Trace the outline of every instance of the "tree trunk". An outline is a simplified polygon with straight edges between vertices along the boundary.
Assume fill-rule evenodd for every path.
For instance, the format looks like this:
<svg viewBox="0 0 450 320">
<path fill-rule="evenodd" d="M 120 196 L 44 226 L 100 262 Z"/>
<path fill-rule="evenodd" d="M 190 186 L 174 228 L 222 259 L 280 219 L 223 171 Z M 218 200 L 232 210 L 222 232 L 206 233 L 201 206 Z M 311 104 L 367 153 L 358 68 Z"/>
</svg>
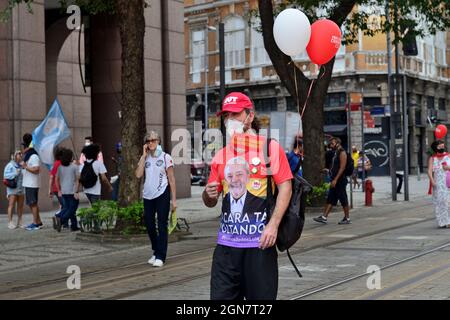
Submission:
<svg viewBox="0 0 450 320">
<path fill-rule="evenodd" d="M 273 33 L 274 18 L 273 17 L 273 5 L 271 0 L 259 0 L 259 11 L 260 15 L 265 48 L 280 79 L 291 95 L 295 102 L 298 98 L 301 113 L 306 100 L 306 106 L 302 121 L 303 126 L 304 158 L 304 177 L 311 183 L 316 186 L 320 185 L 323 181 L 321 171 L 324 167 L 325 163 L 324 134 L 323 128 L 324 124 L 324 112 L 323 107 L 331 77 L 334 63 L 334 59 L 322 66 L 317 79 L 309 80 L 295 64 L 290 57 L 286 55 L 280 50 L 276 44 Z M 330 18 L 339 25 L 343 23 L 353 7 L 355 0 L 343 0 L 340 7 L 337 8 Z M 308 98 L 308 93 L 311 86 L 311 91 Z"/>
<path fill-rule="evenodd" d="M 131 203 L 140 199 L 140 182 L 134 175 L 138 160 L 142 152 L 143 138 L 145 131 L 144 81 L 144 37 L 145 29 L 144 6 L 143 0 L 117 0 L 117 14 L 119 19 L 119 23 L 122 51 L 122 118 L 121 116 L 122 127 L 121 131 L 122 137 L 122 146 L 123 162 L 120 180 L 119 197 L 119 205 L 123 207 Z M 120 229 L 123 224 L 119 222 L 116 227 Z"/>
</svg>

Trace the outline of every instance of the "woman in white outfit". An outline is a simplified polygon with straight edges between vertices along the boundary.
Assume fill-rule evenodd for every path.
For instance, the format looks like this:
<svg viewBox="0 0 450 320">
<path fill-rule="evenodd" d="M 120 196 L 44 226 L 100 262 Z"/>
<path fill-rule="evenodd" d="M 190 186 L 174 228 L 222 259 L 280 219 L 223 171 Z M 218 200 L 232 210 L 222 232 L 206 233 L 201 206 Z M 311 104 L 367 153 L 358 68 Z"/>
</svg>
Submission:
<svg viewBox="0 0 450 320">
<path fill-rule="evenodd" d="M 16 184 L 15 188 L 7 187 L 8 209 L 8 228 L 11 229 L 19 228 L 23 228 L 22 222 L 22 218 L 24 207 L 24 190 L 22 185 L 23 177 L 22 172 L 22 168 L 20 164 L 22 160 L 22 155 L 21 151 L 16 151 L 12 156 L 10 162 L 6 166 L 4 170 L 4 179 L 8 179 L 12 180 L 15 179 Z M 17 202 L 17 224 L 13 224 L 13 210 Z"/>
<path fill-rule="evenodd" d="M 449 191 L 446 182 L 447 173 L 450 169 L 450 156 L 445 150 L 445 143 L 441 140 L 437 140 L 432 143 L 431 147 L 433 151 L 433 155 L 429 158 L 428 165 L 428 176 L 430 180 L 430 187 L 429 194 L 432 188 L 433 202 L 435 209 L 435 214 L 439 228 L 450 228 L 449 209 Z"/>
</svg>

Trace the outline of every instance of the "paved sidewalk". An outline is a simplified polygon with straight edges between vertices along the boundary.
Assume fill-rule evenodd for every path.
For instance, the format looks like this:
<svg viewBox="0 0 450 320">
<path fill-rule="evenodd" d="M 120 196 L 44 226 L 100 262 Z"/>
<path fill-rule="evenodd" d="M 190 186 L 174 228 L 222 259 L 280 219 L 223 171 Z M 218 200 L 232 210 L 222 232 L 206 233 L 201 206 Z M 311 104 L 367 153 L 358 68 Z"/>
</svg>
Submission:
<svg viewBox="0 0 450 320">
<path fill-rule="evenodd" d="M 186 219 L 188 223 L 204 221 L 215 219 L 220 216 L 221 199 L 214 208 L 207 208 L 203 203 L 201 195 L 205 187 L 193 185 L 191 190 L 192 194 L 191 198 L 177 199 L 178 206 L 177 213 L 177 217 Z M 378 206 L 391 203 L 391 182 L 390 177 L 369 177 L 373 182 L 375 190 L 373 197 L 373 206 Z M 428 179 L 426 175 L 422 174 L 419 181 L 417 175 L 410 176 L 409 183 L 409 192 L 411 201 L 420 198 L 430 197 L 427 195 L 428 187 Z M 365 195 L 360 188 L 353 191 L 353 210 L 364 207 L 365 199 Z M 41 216 L 47 227 L 51 227 L 51 218 L 55 212 L 41 212 Z M 7 228 L 7 218 L 6 214 L 0 214 L 0 231 Z M 31 223 L 31 214 L 25 214 L 24 219 L 24 224 Z M 402 194 L 398 194 L 398 201 L 404 201 L 404 187 L 402 187 Z M 81 203 L 79 207 L 86 207 L 88 203 Z M 350 201 L 350 189 L 348 185 L 347 191 Z M 341 210 L 338 206 L 335 210 Z"/>
</svg>

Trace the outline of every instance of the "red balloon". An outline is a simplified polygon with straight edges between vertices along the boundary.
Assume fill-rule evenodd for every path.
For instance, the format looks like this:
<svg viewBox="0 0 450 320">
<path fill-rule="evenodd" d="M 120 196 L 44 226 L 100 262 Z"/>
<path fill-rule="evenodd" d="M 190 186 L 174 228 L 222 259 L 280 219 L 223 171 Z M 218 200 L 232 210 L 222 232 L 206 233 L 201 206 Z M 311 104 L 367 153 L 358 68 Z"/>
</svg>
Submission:
<svg viewBox="0 0 450 320">
<path fill-rule="evenodd" d="M 318 65 L 323 65 L 330 61 L 335 55 L 339 49 L 341 42 L 341 31 L 338 25 L 334 22 L 330 20 L 326 19 L 322 19 L 315 22 L 311 25 L 311 35 L 310 40 L 306 49 L 309 57 L 312 62 Z"/>
<path fill-rule="evenodd" d="M 437 139 L 441 139 L 445 137 L 447 133 L 447 127 L 444 125 L 441 124 L 437 126 L 435 130 L 435 136 Z"/>
</svg>

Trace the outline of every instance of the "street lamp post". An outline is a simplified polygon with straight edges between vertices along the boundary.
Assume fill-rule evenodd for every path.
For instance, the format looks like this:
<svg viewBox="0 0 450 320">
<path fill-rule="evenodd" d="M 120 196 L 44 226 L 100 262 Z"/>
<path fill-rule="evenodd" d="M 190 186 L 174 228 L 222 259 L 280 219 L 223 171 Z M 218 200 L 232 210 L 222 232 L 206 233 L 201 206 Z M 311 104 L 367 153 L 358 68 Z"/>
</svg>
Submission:
<svg viewBox="0 0 450 320">
<path fill-rule="evenodd" d="M 225 40 L 224 23 L 219 23 L 219 52 L 220 74 L 220 102 L 221 104 L 225 97 Z M 222 118 L 221 120 L 221 130 L 223 139 L 222 141 L 224 147 L 226 144 L 226 139 L 225 128 L 224 123 Z"/>
<path fill-rule="evenodd" d="M 389 30 L 386 34 L 387 46 L 387 56 L 388 90 L 389 94 L 388 95 L 389 115 L 390 141 L 389 147 L 390 167 L 392 198 L 392 201 L 397 201 L 396 184 L 396 169 L 395 136 L 396 135 L 395 128 L 395 123 L 394 118 L 395 112 L 393 95 L 392 80 L 392 65 L 391 60 L 392 54 L 390 33 Z M 386 15 L 387 23 L 390 24 L 390 9 L 389 2 L 390 1 L 386 0 Z"/>
<path fill-rule="evenodd" d="M 350 156 L 352 156 L 352 149 L 351 128 L 351 107 L 350 86 L 351 80 L 349 79 L 345 79 L 345 84 L 347 95 L 347 127 L 348 147 L 348 151 Z M 350 184 L 350 208 L 353 209 L 353 182 L 351 179 Z"/>
<path fill-rule="evenodd" d="M 207 25 L 205 29 L 205 63 L 204 61 L 205 67 L 205 81 L 204 79 L 205 85 L 205 89 L 204 108 L 204 112 L 205 124 L 204 126 L 205 134 L 208 128 L 208 70 L 209 66 L 208 49 L 209 44 L 208 43 L 208 32 L 211 31 L 216 31 L 216 28 L 212 26 Z"/>
<path fill-rule="evenodd" d="M 209 31 L 216 31 L 216 28 L 212 26 L 206 25 L 205 32 L 205 81 L 204 79 L 205 84 L 205 88 L 204 109 L 204 120 L 205 118 L 204 127 L 204 132 L 205 134 L 204 139 L 206 139 L 206 133 L 208 129 L 208 70 L 209 66 L 208 51 L 208 41 Z M 208 174 L 209 168 L 207 164 L 205 166 L 205 177 L 208 177 Z"/>
<path fill-rule="evenodd" d="M 362 163 L 362 179 L 361 184 L 362 182 L 362 189 L 364 193 L 365 191 L 365 184 L 364 186 L 365 180 L 365 154 L 364 145 L 365 143 L 364 134 L 364 90 L 365 78 L 361 77 L 359 80 L 361 88 L 361 106 L 360 104 L 361 112 L 361 143 Z"/>
</svg>

